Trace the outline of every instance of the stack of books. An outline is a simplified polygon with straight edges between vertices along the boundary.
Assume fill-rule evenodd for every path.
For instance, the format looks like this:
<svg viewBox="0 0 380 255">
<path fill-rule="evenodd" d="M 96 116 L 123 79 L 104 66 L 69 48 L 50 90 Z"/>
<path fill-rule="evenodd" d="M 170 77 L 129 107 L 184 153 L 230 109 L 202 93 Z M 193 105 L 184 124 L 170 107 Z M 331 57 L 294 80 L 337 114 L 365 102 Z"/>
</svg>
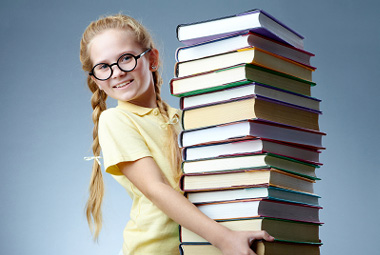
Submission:
<svg viewBox="0 0 380 255">
<path fill-rule="evenodd" d="M 320 100 L 311 96 L 311 87 L 316 85 L 312 80 L 312 73 L 316 69 L 309 64 L 312 53 L 303 50 L 303 37 L 267 13 L 261 10 L 253 10 L 241 14 L 177 26 L 177 38 L 186 45 L 176 50 L 175 78 L 171 79 L 171 94 L 180 98 L 180 107 L 183 111 L 182 120 L 183 131 L 179 138 L 183 153 L 181 188 L 189 200 L 208 216 L 230 229 L 248 231 L 265 230 L 275 238 L 274 242 L 257 241 L 253 248 L 258 255 L 310 254 L 320 254 L 319 221 L 319 196 L 314 193 L 314 184 L 318 179 L 316 169 L 320 167 L 319 154 L 323 149 L 322 138 L 325 134 L 319 130 Z M 181 253 L 185 255 L 198 254 L 222 254 L 201 237 L 180 226 Z"/>
</svg>

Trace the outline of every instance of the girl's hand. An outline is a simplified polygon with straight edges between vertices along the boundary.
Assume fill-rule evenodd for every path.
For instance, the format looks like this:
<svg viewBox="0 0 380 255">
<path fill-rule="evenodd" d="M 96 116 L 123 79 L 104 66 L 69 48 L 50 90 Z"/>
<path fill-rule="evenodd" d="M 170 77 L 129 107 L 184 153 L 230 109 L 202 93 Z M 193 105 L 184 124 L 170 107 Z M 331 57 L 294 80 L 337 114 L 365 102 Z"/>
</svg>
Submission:
<svg viewBox="0 0 380 255">
<path fill-rule="evenodd" d="M 266 231 L 232 231 L 222 239 L 218 248 L 222 251 L 223 255 L 256 255 L 256 253 L 250 248 L 252 244 L 255 240 L 260 240 L 273 241 L 274 237 L 270 236 Z"/>
</svg>

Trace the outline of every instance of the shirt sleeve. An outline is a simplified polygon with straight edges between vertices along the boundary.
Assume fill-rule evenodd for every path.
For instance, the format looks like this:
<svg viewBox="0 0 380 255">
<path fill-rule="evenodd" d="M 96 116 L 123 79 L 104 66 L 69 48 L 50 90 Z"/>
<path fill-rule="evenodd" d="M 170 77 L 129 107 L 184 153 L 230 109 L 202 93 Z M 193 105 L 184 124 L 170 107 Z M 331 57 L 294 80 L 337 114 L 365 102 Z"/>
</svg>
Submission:
<svg viewBox="0 0 380 255">
<path fill-rule="evenodd" d="M 110 109 L 103 112 L 100 117 L 98 131 L 99 140 L 102 150 L 105 168 L 106 172 L 116 175 L 123 175 L 117 165 L 118 163 L 138 160 L 138 159 L 152 155 L 143 137 L 136 126 L 129 117 L 127 113 L 122 112 L 117 109 Z"/>
</svg>

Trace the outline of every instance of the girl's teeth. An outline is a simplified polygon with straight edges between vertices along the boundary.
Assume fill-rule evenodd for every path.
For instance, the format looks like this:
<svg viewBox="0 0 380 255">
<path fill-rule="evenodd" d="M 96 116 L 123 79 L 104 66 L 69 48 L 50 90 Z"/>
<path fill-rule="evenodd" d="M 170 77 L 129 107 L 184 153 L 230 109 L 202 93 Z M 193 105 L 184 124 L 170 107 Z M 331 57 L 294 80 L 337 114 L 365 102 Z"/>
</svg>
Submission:
<svg viewBox="0 0 380 255">
<path fill-rule="evenodd" d="M 131 82 L 126 82 L 128 83 L 121 84 L 116 86 L 116 88 L 120 88 L 125 86 L 129 84 Z"/>
</svg>

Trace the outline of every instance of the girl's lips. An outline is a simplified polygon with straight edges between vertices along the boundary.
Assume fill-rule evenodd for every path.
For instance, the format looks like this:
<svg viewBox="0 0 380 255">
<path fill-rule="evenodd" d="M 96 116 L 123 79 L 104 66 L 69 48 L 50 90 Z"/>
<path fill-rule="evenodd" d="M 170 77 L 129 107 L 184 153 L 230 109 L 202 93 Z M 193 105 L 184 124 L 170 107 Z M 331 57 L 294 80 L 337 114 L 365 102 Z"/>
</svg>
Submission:
<svg viewBox="0 0 380 255">
<path fill-rule="evenodd" d="M 127 86 L 133 82 L 133 80 L 128 80 L 130 81 L 123 82 L 118 84 L 114 86 L 113 87 L 113 88 L 120 89 L 121 89 Z"/>
</svg>

